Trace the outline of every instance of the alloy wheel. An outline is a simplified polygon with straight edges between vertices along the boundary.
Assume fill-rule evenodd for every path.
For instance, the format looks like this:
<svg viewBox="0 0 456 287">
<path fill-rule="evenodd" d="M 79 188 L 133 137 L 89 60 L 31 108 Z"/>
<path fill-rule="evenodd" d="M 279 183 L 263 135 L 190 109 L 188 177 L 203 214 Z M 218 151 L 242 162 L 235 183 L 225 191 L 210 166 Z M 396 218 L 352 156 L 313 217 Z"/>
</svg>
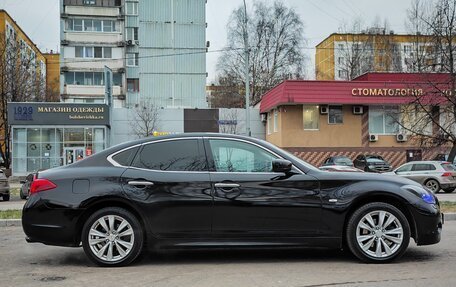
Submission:
<svg viewBox="0 0 456 287">
<path fill-rule="evenodd" d="M 439 183 L 435 180 L 430 180 L 428 181 L 427 181 L 425 185 L 434 193 L 437 193 L 438 192 L 440 188 Z"/>
<path fill-rule="evenodd" d="M 94 222 L 91 227 L 88 234 L 88 241 L 90 249 L 95 256 L 103 261 L 112 262 L 120 261 L 129 255 L 133 247 L 135 238 L 132 226 L 125 218 L 117 215 L 105 215 Z"/>
<path fill-rule="evenodd" d="M 358 223 L 356 230 L 356 239 L 359 246 L 364 253 L 371 257 L 378 259 L 390 257 L 396 253 L 400 248 L 404 239 L 404 231 L 399 219 L 390 212 L 382 210 L 378 210 L 367 213 Z"/>
</svg>

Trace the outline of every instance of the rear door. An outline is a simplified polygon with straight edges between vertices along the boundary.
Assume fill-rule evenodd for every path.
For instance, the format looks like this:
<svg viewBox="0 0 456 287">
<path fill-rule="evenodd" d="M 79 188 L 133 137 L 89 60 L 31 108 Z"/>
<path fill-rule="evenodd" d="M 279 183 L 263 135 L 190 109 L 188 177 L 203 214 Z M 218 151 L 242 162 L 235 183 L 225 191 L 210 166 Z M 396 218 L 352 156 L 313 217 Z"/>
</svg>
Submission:
<svg viewBox="0 0 456 287">
<path fill-rule="evenodd" d="M 424 163 L 417 163 L 413 165 L 411 173 L 411 174 L 409 178 L 413 180 L 423 184 L 425 180 L 431 177 L 435 176 L 436 167 L 432 164 Z"/>
<path fill-rule="evenodd" d="M 306 175 L 296 169 L 294 175 L 286 175 L 282 173 L 273 173 L 272 168 L 272 160 L 278 158 L 274 153 L 260 146 L 246 141 L 233 139 L 210 138 L 205 140 L 205 145 L 209 163 L 214 195 L 213 228 L 213 236 L 225 238 L 236 237 L 281 237 L 296 236 L 309 237 L 318 236 L 321 222 L 321 204 L 318 181 L 314 177 Z"/>
<path fill-rule="evenodd" d="M 184 138 L 159 141 L 144 144 L 137 153 L 131 165 L 122 176 L 122 182 L 123 188 L 128 197 L 138 205 L 145 216 L 152 232 L 159 237 L 172 238 L 209 237 L 211 232 L 211 216 L 212 200 L 210 179 L 202 139 L 198 138 Z"/>
</svg>

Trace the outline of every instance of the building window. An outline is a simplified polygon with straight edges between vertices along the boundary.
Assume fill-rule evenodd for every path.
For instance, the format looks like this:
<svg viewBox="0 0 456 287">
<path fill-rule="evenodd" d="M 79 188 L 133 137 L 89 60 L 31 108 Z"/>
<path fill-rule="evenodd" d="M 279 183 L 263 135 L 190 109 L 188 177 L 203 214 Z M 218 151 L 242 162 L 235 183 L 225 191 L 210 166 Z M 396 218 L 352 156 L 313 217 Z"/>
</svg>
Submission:
<svg viewBox="0 0 456 287">
<path fill-rule="evenodd" d="M 84 31 L 89 32 L 107 32 L 107 33 L 116 31 L 116 25 L 115 21 L 109 20 L 104 20 L 84 19 L 66 19 L 66 31 L 73 31 L 80 32 Z"/>
<path fill-rule="evenodd" d="M 70 85 L 83 85 L 96 86 L 100 86 L 104 85 L 104 72 L 67 72 L 64 74 L 65 78 L 65 84 Z M 122 74 L 118 73 L 113 73 L 113 86 L 122 86 Z"/>
<path fill-rule="evenodd" d="M 138 3 L 136 2 L 127 2 L 126 5 L 126 15 L 138 15 Z"/>
<path fill-rule="evenodd" d="M 344 57 L 338 57 L 338 64 L 340 65 L 344 65 L 345 63 Z"/>
<path fill-rule="evenodd" d="M 84 0 L 83 3 L 85 5 L 96 5 L 96 0 Z"/>
<path fill-rule="evenodd" d="M 329 106 L 328 121 L 329 124 L 343 124 L 343 111 L 342 106 Z"/>
<path fill-rule="evenodd" d="M 319 106 L 303 106 L 303 116 L 304 130 L 318 130 L 319 128 Z"/>
<path fill-rule="evenodd" d="M 75 57 L 78 58 L 103 58 L 108 59 L 112 58 L 112 48 L 110 47 L 90 47 L 76 46 L 75 49 Z"/>
<path fill-rule="evenodd" d="M 338 70 L 338 77 L 341 79 L 347 79 L 347 71 L 342 70 Z"/>
<path fill-rule="evenodd" d="M 272 134 L 272 112 L 269 112 L 267 115 L 267 120 L 268 134 Z"/>
<path fill-rule="evenodd" d="M 276 109 L 274 109 L 274 132 L 278 132 L 278 110 Z"/>
<path fill-rule="evenodd" d="M 126 28 L 126 38 L 127 42 L 128 40 L 132 40 L 133 41 L 138 40 L 138 29 L 137 27 L 135 28 Z"/>
<path fill-rule="evenodd" d="M 128 53 L 126 54 L 127 62 L 127 66 L 138 66 L 139 64 L 139 53 Z"/>
<path fill-rule="evenodd" d="M 369 133 L 374 134 L 397 134 L 399 131 L 399 111 L 397 107 L 375 107 L 373 106 L 369 108 Z"/>
<path fill-rule="evenodd" d="M 127 79 L 127 92 L 135 93 L 139 92 L 139 79 Z"/>
</svg>

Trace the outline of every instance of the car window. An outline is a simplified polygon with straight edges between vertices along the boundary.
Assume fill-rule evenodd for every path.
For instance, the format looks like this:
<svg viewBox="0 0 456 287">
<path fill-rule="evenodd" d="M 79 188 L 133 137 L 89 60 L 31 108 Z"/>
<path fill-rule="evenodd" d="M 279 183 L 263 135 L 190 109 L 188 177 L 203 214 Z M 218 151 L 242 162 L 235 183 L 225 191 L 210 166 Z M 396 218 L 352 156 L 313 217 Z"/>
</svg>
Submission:
<svg viewBox="0 0 456 287">
<path fill-rule="evenodd" d="M 411 171 L 412 167 L 412 164 L 409 164 L 405 165 L 397 169 L 396 172 L 407 172 Z"/>
<path fill-rule="evenodd" d="M 335 158 L 334 162 L 339 165 L 345 165 L 349 166 L 353 165 L 353 163 L 349 158 L 345 158 L 341 157 L 339 158 Z"/>
<path fill-rule="evenodd" d="M 206 159 L 201 150 L 198 140 L 194 139 L 177 140 L 146 144 L 135 158 L 132 166 L 145 169 L 165 171 L 206 171 L 207 169 Z"/>
<path fill-rule="evenodd" d="M 123 166 L 130 166 L 131 163 L 139 148 L 140 147 L 134 147 L 136 148 L 131 148 L 121 152 L 113 156 L 112 159 L 119 164 Z"/>
<path fill-rule="evenodd" d="M 239 141 L 229 140 L 209 140 L 210 147 L 214 162 L 214 167 L 217 172 L 272 172 L 272 160 L 278 158 L 265 150 L 257 146 Z"/>
<path fill-rule="evenodd" d="M 442 163 L 441 165 L 444 170 L 447 171 L 456 171 L 456 167 L 453 164 L 449 163 Z"/>
<path fill-rule="evenodd" d="M 413 171 L 425 171 L 436 170 L 435 166 L 432 164 L 414 164 L 412 170 Z"/>
</svg>

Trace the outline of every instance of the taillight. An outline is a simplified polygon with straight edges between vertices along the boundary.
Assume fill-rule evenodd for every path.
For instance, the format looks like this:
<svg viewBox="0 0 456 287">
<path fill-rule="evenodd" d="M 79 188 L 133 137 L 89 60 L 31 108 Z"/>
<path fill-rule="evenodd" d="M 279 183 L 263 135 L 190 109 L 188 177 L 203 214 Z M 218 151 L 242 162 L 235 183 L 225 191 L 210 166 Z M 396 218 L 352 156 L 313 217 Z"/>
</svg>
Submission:
<svg viewBox="0 0 456 287">
<path fill-rule="evenodd" d="M 453 175 L 453 173 L 451 172 L 446 172 L 442 174 L 442 177 L 449 177 Z"/>
<path fill-rule="evenodd" d="M 44 191 L 53 189 L 57 187 L 53 182 L 47 179 L 34 179 L 31 184 L 30 189 L 30 193 L 32 194 Z"/>
</svg>

